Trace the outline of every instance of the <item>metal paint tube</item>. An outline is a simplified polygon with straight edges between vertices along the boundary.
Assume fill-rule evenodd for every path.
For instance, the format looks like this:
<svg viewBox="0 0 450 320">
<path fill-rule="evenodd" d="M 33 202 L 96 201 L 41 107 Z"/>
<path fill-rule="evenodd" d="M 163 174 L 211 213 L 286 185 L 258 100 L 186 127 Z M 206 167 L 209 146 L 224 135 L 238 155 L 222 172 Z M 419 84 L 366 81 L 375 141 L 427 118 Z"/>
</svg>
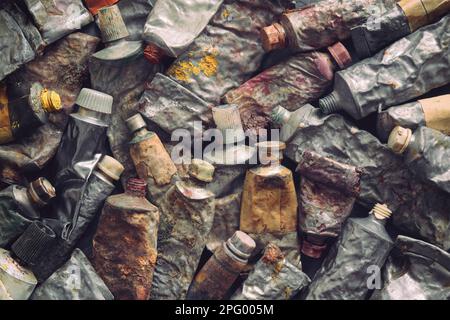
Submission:
<svg viewBox="0 0 450 320">
<path fill-rule="evenodd" d="M 81 0 L 23 0 L 33 18 L 35 23 L 42 35 L 43 39 L 47 45 L 52 43 L 68 34 L 80 29 L 94 20 L 89 12 L 84 6 Z"/>
<path fill-rule="evenodd" d="M 12 92 L 5 87 L 0 87 L 0 144 L 4 144 L 20 138 L 34 131 L 34 129 L 48 122 L 48 113 L 60 111 L 62 109 L 60 96 L 54 91 L 45 88 L 38 82 L 32 84 L 30 89 L 24 95 L 20 93 L 16 94 Z"/>
<path fill-rule="evenodd" d="M 170 135 L 174 130 L 183 128 L 191 131 L 191 135 L 198 136 L 198 131 L 202 128 L 196 128 L 193 122 L 200 121 L 211 122 L 208 118 L 209 108 L 209 104 L 205 101 L 172 79 L 162 74 L 158 73 L 146 86 L 145 90 L 139 102 L 139 111 L 145 118 L 158 126 Z"/>
<path fill-rule="evenodd" d="M 223 0 L 172 0 L 170 1 L 156 1 L 155 5 L 148 16 L 147 20 L 144 27 L 143 38 L 148 45 L 146 49 L 146 56 L 149 61 L 153 63 L 160 63 L 164 55 L 172 57 L 177 57 L 187 49 L 188 47 L 203 30 L 222 4 Z"/>
<path fill-rule="evenodd" d="M 450 280 L 450 254 L 439 248 L 423 241 L 399 235 L 396 240 L 395 246 L 384 267 L 383 272 L 383 285 L 381 289 L 374 292 L 371 298 L 373 300 L 450 300 L 450 289 L 447 287 Z"/>
<path fill-rule="evenodd" d="M 401 157 L 397 156 L 369 132 L 359 129 L 340 114 L 324 115 L 317 109 L 309 105 L 306 105 L 296 111 L 296 120 L 282 126 L 282 131 L 294 132 L 287 145 L 284 156 L 298 163 L 302 154 L 306 150 L 310 150 L 343 163 L 356 166 L 363 170 L 360 183 L 361 189 L 357 201 L 366 207 L 378 202 L 386 203 L 396 213 L 393 219 L 393 224 L 401 230 L 422 238 L 429 242 L 439 246 L 446 250 L 450 248 L 450 222 L 448 218 L 448 208 L 450 204 L 450 199 L 447 193 L 416 179 L 411 171 L 405 165 Z M 288 128 L 284 129 L 287 124 Z"/>
<path fill-rule="evenodd" d="M 47 204 L 55 195 L 55 190 L 48 180 L 44 178 L 39 178 L 31 183 L 27 188 L 17 185 L 12 185 L 1 191 L 0 192 L 0 247 L 5 247 L 17 239 L 26 229 L 32 221 L 40 218 L 39 209 Z"/>
<path fill-rule="evenodd" d="M 182 182 L 177 182 L 165 195 L 160 205 L 161 215 L 161 221 L 158 236 L 158 257 L 153 279 L 151 299 L 185 299 L 188 289 L 193 277 L 213 223 L 215 204 L 214 194 L 207 190 L 188 186 Z"/>
<path fill-rule="evenodd" d="M 426 127 L 420 127 L 412 133 L 411 129 L 400 127 L 395 127 L 389 136 L 388 145 L 395 153 L 404 154 L 406 164 L 414 175 L 423 181 L 431 184 L 449 193 L 450 193 L 450 137 L 436 130 Z"/>
<path fill-rule="evenodd" d="M 447 84 L 450 80 L 450 48 L 448 44 L 450 37 L 450 15 L 446 15 L 438 22 L 424 27 L 394 43 L 373 57 L 363 60 L 344 70 L 340 71 L 335 74 L 334 92 L 319 100 L 321 111 L 327 114 L 343 110 L 356 119 L 360 119 L 378 110 L 405 102 L 421 95 L 433 89 Z"/>
<path fill-rule="evenodd" d="M 93 264 L 96 271 L 106 284 L 116 299 L 121 300 L 148 300 L 151 290 L 153 274 L 157 257 L 157 238 L 160 215 L 159 209 L 145 199 L 146 187 L 145 180 L 133 178 L 128 180 L 127 188 L 125 193 L 111 196 L 106 200 L 93 242 Z"/>
<path fill-rule="evenodd" d="M 230 90 L 237 87 L 250 78 L 260 67 L 265 51 L 260 47 L 259 29 L 271 21 L 283 11 L 284 7 L 281 1 L 259 0 L 240 0 L 236 1 L 226 0 L 213 18 L 203 31 L 187 49 L 184 53 L 180 55 L 167 72 L 169 76 L 197 96 L 210 103 L 218 105 L 222 96 Z"/>
<path fill-rule="evenodd" d="M 256 244 L 253 239 L 246 234 L 240 231 L 236 231 L 233 236 L 223 243 L 221 247 L 217 248 L 212 256 L 197 273 L 192 281 L 187 294 L 187 299 L 194 300 L 220 300 L 227 297 L 232 286 L 239 276 L 240 273 L 247 267 L 248 259 L 255 248 Z"/>
<path fill-rule="evenodd" d="M 44 43 L 40 34 L 36 28 L 28 19 L 26 15 L 15 3 L 9 2 L 5 2 L 0 5 L 0 35 L 2 48 L 0 56 L 0 80 L 2 80 L 8 75 L 15 71 L 22 65 L 34 59 L 43 49 Z"/>
<path fill-rule="evenodd" d="M 296 170 L 301 175 L 300 186 L 298 193 L 299 203 L 299 224 L 300 232 L 303 237 L 302 248 L 302 253 L 313 258 L 320 258 L 327 246 L 326 244 L 329 240 L 337 237 L 340 233 L 343 225 L 352 211 L 354 203 L 360 191 L 360 178 L 363 171 L 356 167 L 342 163 L 307 150 L 303 152 L 300 161 Z"/>
<path fill-rule="evenodd" d="M 44 55 L 25 65 L 17 72 L 10 75 L 7 80 L 8 88 L 14 91 L 25 92 L 37 81 L 46 87 L 51 88 L 59 93 L 64 112 L 50 113 L 48 123 L 38 128 L 29 136 L 13 144 L 0 146 L 0 162 L 12 164 L 22 172 L 33 173 L 43 168 L 56 153 L 68 119 L 67 114 L 73 106 L 84 81 L 88 75 L 87 66 L 87 59 L 94 51 L 100 39 L 81 33 L 73 33 L 53 45 L 51 50 L 46 51 Z"/>
<path fill-rule="evenodd" d="M 420 126 L 425 126 L 440 131 L 445 134 L 450 135 L 450 95 L 444 95 L 431 98 L 423 99 L 389 108 L 378 113 L 377 126 L 377 136 L 383 141 L 387 141 L 389 135 L 395 126 L 400 126 L 414 130 Z"/>
<path fill-rule="evenodd" d="M 392 212 L 384 205 L 376 204 L 367 218 L 350 218 L 345 225 L 337 241 L 331 249 L 323 262 L 322 266 L 315 275 L 306 295 L 306 300 L 358 300 L 365 299 L 370 291 L 372 283 L 370 281 L 370 270 L 378 268 L 379 270 L 384 264 L 394 243 L 385 229 L 385 224 Z"/>
<path fill-rule="evenodd" d="M 373 16 L 363 25 L 353 28 L 351 32 L 353 43 L 359 57 L 364 58 L 374 55 L 384 47 L 397 40 L 408 35 L 423 26 L 438 21 L 440 17 L 447 13 L 450 9 L 450 1 L 446 0 L 403 0 L 398 2 L 396 6 L 382 15 Z"/>
<path fill-rule="evenodd" d="M 351 64 L 351 56 L 341 42 L 328 47 L 328 53 L 316 51 L 298 54 L 262 72 L 235 89 L 225 94 L 225 101 L 238 105 L 245 129 L 258 130 L 268 126 L 270 112 L 279 104 L 289 110 L 294 110 L 306 103 L 317 99 L 327 92 L 332 83 L 334 72 Z"/>
<path fill-rule="evenodd" d="M 113 296 L 101 278 L 96 274 L 94 269 L 89 261 L 80 249 L 75 249 L 69 261 L 68 261 L 49 278 L 45 282 L 38 286 L 31 296 L 30 300 L 114 300 Z"/>
<path fill-rule="evenodd" d="M 288 261 L 284 256 L 280 249 L 274 243 L 269 243 L 266 247 L 263 255 L 249 275 L 238 292 L 232 296 L 231 300 L 289 300 L 299 293 L 302 289 L 309 285 L 310 281 L 309 277 L 299 268 Z"/>
<path fill-rule="evenodd" d="M 267 52 L 279 48 L 289 47 L 301 52 L 309 51 L 326 47 L 338 41 L 344 40 L 350 37 L 350 29 L 365 22 L 372 14 L 385 12 L 390 8 L 394 6 L 395 1 L 387 0 L 324 0 L 302 8 L 294 10 L 290 10 L 282 14 L 279 23 L 275 23 L 261 30 L 261 36 L 264 48 Z"/>
<path fill-rule="evenodd" d="M 108 156 L 104 156 L 100 161 L 91 163 L 94 167 L 92 172 L 88 177 L 84 178 L 77 176 L 72 176 L 68 179 L 66 178 L 62 184 L 58 184 L 58 194 L 55 200 L 52 204 L 51 210 L 54 216 L 58 217 L 60 221 L 53 221 L 45 220 L 49 223 L 58 224 L 62 229 L 53 248 L 47 252 L 41 262 L 32 267 L 33 272 L 40 281 L 47 279 L 54 272 L 66 263 L 78 242 L 83 236 L 88 228 L 98 215 L 101 208 L 106 198 L 112 193 L 115 188 L 114 182 L 118 180 L 124 167 L 114 159 Z"/>
</svg>

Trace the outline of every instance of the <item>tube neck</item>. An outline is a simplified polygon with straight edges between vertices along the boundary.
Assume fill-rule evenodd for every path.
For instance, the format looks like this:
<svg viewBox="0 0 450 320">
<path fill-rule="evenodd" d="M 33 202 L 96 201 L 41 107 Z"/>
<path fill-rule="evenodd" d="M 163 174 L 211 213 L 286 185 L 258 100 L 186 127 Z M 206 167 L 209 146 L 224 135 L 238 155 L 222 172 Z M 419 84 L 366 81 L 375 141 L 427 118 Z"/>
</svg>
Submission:
<svg viewBox="0 0 450 320">
<path fill-rule="evenodd" d="M 109 114 L 99 112 L 85 108 L 86 107 L 79 106 L 79 109 L 77 113 L 80 117 L 89 118 L 97 121 L 99 120 L 104 122 L 107 123 L 109 122 Z"/>
<path fill-rule="evenodd" d="M 147 184 L 144 179 L 132 178 L 130 178 L 127 182 L 125 193 L 132 196 L 137 197 L 145 197 Z"/>
<path fill-rule="evenodd" d="M 286 124 L 289 120 L 291 116 L 292 113 L 283 107 L 282 106 L 278 106 L 274 108 L 271 113 L 271 118 L 274 123 L 280 125 Z"/>
<path fill-rule="evenodd" d="M 319 107 L 322 113 L 326 115 L 329 114 L 337 112 L 343 109 L 339 102 L 339 98 L 336 91 L 333 91 L 333 92 L 326 96 L 320 99 L 319 100 Z"/>
</svg>

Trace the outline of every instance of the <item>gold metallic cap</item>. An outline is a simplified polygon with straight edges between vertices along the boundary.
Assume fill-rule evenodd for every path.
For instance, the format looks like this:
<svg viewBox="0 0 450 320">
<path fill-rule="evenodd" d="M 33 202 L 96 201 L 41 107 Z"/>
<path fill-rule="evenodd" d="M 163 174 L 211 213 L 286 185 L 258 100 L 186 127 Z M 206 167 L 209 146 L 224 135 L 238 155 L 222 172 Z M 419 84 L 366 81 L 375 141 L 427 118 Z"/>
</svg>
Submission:
<svg viewBox="0 0 450 320">
<path fill-rule="evenodd" d="M 260 35 L 263 47 L 266 52 L 268 52 L 277 49 L 286 47 L 286 38 L 285 31 L 282 25 L 278 23 L 275 23 L 271 25 L 266 27 L 261 30 Z"/>
<path fill-rule="evenodd" d="M 61 101 L 61 99 L 58 93 L 54 91 L 46 89 L 43 89 L 40 94 L 41 102 L 43 107 L 46 112 L 53 112 L 61 110 L 62 106 Z"/>
<path fill-rule="evenodd" d="M 206 182 L 211 182 L 213 179 L 215 168 L 213 165 L 206 161 L 199 159 L 192 159 L 191 163 L 189 167 L 189 174 L 193 177 L 201 181 Z"/>
<path fill-rule="evenodd" d="M 41 177 L 31 182 L 27 190 L 28 193 L 32 200 L 39 206 L 43 206 L 47 204 L 50 200 L 56 196 L 55 188 L 53 186 L 46 178 Z"/>
<path fill-rule="evenodd" d="M 391 132 L 388 139 L 388 147 L 394 152 L 398 154 L 402 154 L 406 149 L 411 139 L 412 133 L 411 129 L 400 127 L 402 126 L 396 126 Z"/>
<path fill-rule="evenodd" d="M 116 181 L 120 179 L 120 175 L 122 174 L 124 170 L 124 166 L 118 161 L 112 157 L 107 155 L 105 155 L 99 162 L 97 166 L 99 170 L 103 172 L 105 174 L 112 179 Z"/>
<path fill-rule="evenodd" d="M 390 210 L 386 204 L 381 204 L 377 203 L 370 212 L 372 214 L 378 219 L 381 220 L 388 219 L 392 215 L 392 211 Z"/>
</svg>

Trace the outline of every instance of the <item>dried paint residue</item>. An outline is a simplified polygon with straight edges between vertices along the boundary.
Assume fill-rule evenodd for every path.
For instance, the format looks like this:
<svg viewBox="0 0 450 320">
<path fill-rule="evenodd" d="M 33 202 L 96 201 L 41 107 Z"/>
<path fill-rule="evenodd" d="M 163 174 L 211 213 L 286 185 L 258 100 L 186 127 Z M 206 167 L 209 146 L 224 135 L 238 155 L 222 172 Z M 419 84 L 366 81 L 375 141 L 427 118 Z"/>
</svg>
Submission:
<svg viewBox="0 0 450 320">
<path fill-rule="evenodd" d="M 218 61 L 215 53 L 204 53 L 203 56 L 198 63 L 190 61 L 181 61 L 174 64 L 170 67 L 168 71 L 168 75 L 174 77 L 176 80 L 184 82 L 189 82 L 192 76 L 200 75 L 200 72 L 209 77 L 215 76 L 217 73 L 218 65 Z M 189 54 L 190 58 L 193 56 Z"/>
</svg>

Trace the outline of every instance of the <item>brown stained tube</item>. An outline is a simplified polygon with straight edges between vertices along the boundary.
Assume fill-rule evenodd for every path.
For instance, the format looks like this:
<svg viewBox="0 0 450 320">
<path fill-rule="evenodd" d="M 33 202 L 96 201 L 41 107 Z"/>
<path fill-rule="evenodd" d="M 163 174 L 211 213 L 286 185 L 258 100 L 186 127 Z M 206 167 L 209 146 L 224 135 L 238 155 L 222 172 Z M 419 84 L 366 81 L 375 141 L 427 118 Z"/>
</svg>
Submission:
<svg viewBox="0 0 450 320">
<path fill-rule="evenodd" d="M 383 12 L 388 8 L 393 7 L 396 1 L 390 0 L 327 0 L 295 10 L 290 10 L 282 14 L 280 21 L 262 29 L 261 32 L 261 39 L 265 50 L 269 51 L 280 48 L 291 47 L 300 52 L 304 52 L 325 47 L 330 45 L 336 42 L 350 37 L 350 29 L 365 22 L 368 17 L 375 11 Z"/>
<path fill-rule="evenodd" d="M 93 266 L 113 294 L 116 300 L 147 300 L 150 295 L 153 276 L 157 255 L 157 237 L 159 221 L 159 210 L 145 199 L 146 187 L 145 180 L 132 178 L 127 183 L 126 193 L 112 196 L 106 200 L 93 243 Z"/>
<path fill-rule="evenodd" d="M 435 22 L 442 16 L 450 10 L 450 0 L 400 0 L 397 4 L 402 10 L 407 18 L 411 33 L 423 26 Z"/>
<path fill-rule="evenodd" d="M 327 247 L 327 243 L 330 238 L 335 238 L 340 234 L 343 224 L 351 213 L 357 196 L 360 190 L 360 180 L 362 171 L 356 167 L 338 162 L 311 151 L 303 151 L 297 170 L 302 175 L 299 190 L 299 225 L 303 237 L 302 246 L 302 253 L 313 258 L 320 258 Z"/>
<path fill-rule="evenodd" d="M 256 246 L 255 241 L 245 233 L 240 231 L 236 231 L 233 236 L 223 243 L 223 245 L 217 249 L 213 255 L 196 275 L 191 284 L 187 295 L 187 299 L 200 300 L 206 299 L 211 300 L 217 300 L 225 298 L 230 288 L 247 265 L 248 259 Z"/>
<path fill-rule="evenodd" d="M 285 147 L 284 143 L 277 141 L 270 141 L 268 142 L 261 142 L 257 144 L 262 162 L 266 162 L 267 164 L 248 170 L 245 178 L 241 209 L 240 228 L 243 232 L 259 234 L 264 233 L 288 233 L 296 230 L 297 224 L 297 199 L 293 179 L 292 172 L 288 169 L 280 164 L 282 156 L 282 151 Z"/>
<path fill-rule="evenodd" d="M 349 66 L 352 61 L 350 54 L 342 43 L 338 42 L 327 48 L 328 52 L 315 51 L 298 54 L 279 64 L 265 70 L 235 89 L 228 92 L 225 96 L 225 102 L 238 105 L 244 128 L 256 132 L 260 129 L 267 127 L 272 110 L 279 104 L 288 110 L 295 110 L 306 103 L 316 100 L 325 94 L 333 82 L 334 73 Z"/>
<path fill-rule="evenodd" d="M 130 143 L 130 153 L 139 177 L 146 180 L 150 178 L 154 180 L 157 185 L 166 185 L 171 182 L 172 176 L 176 174 L 177 169 L 170 157 L 170 156 L 156 133 L 147 130 L 145 122 L 140 114 L 136 114 L 126 120 L 127 125 L 134 135 Z"/>
</svg>

